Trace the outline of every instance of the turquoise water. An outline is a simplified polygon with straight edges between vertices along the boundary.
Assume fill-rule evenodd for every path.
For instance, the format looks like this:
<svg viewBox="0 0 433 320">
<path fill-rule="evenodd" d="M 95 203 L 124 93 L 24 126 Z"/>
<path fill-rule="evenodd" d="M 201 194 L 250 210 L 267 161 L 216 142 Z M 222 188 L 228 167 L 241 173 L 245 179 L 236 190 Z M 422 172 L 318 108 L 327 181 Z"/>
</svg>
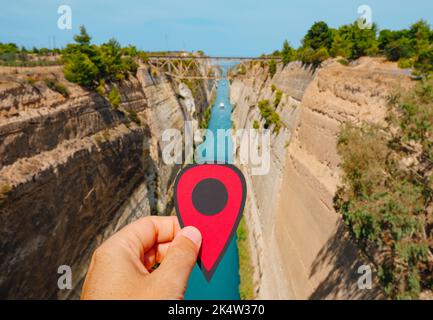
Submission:
<svg viewBox="0 0 433 320">
<path fill-rule="evenodd" d="M 190 300 L 206 300 L 210 299 L 223 300 L 240 300 L 239 289 L 239 269 L 238 250 L 235 237 L 229 247 L 225 255 L 211 281 L 208 283 L 198 266 L 195 267 L 191 275 L 187 288 L 185 299 Z M 209 124 L 209 130 L 214 133 L 214 149 L 210 148 L 209 154 L 202 154 L 198 160 L 212 163 L 216 161 L 228 163 L 232 163 L 232 143 L 231 139 L 218 139 L 217 134 L 217 129 L 223 129 L 228 130 L 232 128 L 232 121 L 231 119 L 232 107 L 229 100 L 229 90 L 227 80 L 220 80 L 215 103 L 212 109 L 211 118 Z M 208 135 L 203 145 L 196 150 L 204 152 L 203 147 L 211 140 Z M 222 109 L 219 106 L 223 102 L 226 108 Z"/>
</svg>

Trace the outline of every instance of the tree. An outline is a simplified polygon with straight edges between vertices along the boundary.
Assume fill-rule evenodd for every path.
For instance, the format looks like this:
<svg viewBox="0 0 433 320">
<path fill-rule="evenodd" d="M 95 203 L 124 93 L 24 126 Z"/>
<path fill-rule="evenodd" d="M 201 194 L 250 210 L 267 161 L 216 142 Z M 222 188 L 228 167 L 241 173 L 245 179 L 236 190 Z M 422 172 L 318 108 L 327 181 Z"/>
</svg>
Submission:
<svg viewBox="0 0 433 320">
<path fill-rule="evenodd" d="M 299 52 L 299 57 L 302 62 L 307 64 L 311 64 L 314 68 L 320 67 L 321 63 L 328 59 L 330 57 L 328 49 L 324 47 L 317 49 L 319 50 L 314 50 L 310 47 L 303 49 Z"/>
<path fill-rule="evenodd" d="M 78 43 L 79 45 L 83 46 L 88 45 L 86 46 L 90 45 L 91 39 L 91 38 L 87 32 L 87 31 L 84 25 L 81 25 L 80 28 L 80 34 L 74 36 L 74 41 Z"/>
<path fill-rule="evenodd" d="M 116 39 L 112 38 L 106 43 L 101 46 L 101 56 L 100 54 L 102 76 L 114 80 L 116 79 L 121 81 L 123 72 L 122 63 L 122 58 L 121 45 Z"/>
<path fill-rule="evenodd" d="M 124 79 L 128 72 L 136 72 L 138 66 L 131 55 L 135 56 L 137 52 L 136 48 L 131 46 L 123 49 L 118 41 L 113 38 L 101 46 L 97 46 L 90 43 L 91 38 L 88 34 L 84 26 L 80 27 L 80 34 L 73 37 L 77 43 L 68 45 L 64 52 L 65 67 L 64 70 L 65 75 L 68 80 L 90 88 L 96 87 L 100 81 L 105 79 L 111 81 L 119 81 Z"/>
<path fill-rule="evenodd" d="M 415 62 L 415 68 L 423 75 L 433 72 L 433 47 L 430 48 L 421 52 L 417 58 Z"/>
<path fill-rule="evenodd" d="M 127 47 L 122 49 L 122 54 L 126 56 L 134 57 L 138 55 L 138 51 L 136 47 L 134 45 L 130 45 Z"/>
<path fill-rule="evenodd" d="M 92 62 L 88 56 L 82 53 L 76 53 L 68 57 L 65 64 L 64 68 L 64 72 L 65 78 L 69 81 L 91 88 L 95 86 L 98 80 L 99 76 L 99 71 L 95 64 Z"/>
<path fill-rule="evenodd" d="M 18 46 L 14 43 L 6 43 L 4 44 L 0 43 L 0 54 L 9 53 L 15 54 L 19 52 L 19 50 Z"/>
<path fill-rule="evenodd" d="M 346 58 L 350 58 L 352 50 L 353 45 L 351 41 L 344 36 L 348 34 L 349 33 L 345 30 L 349 27 L 347 26 L 342 26 L 340 29 L 335 31 L 334 34 L 333 39 L 333 43 L 330 52 L 330 54 L 334 57 L 340 56 Z"/>
<path fill-rule="evenodd" d="M 303 40 L 303 47 L 311 47 L 314 51 L 323 47 L 329 49 L 332 47 L 333 39 L 333 32 L 324 21 L 314 23 L 312 27 L 308 31 L 306 35 Z"/>
<path fill-rule="evenodd" d="M 417 55 L 421 53 L 421 51 L 428 49 L 430 45 L 431 41 L 430 36 L 431 38 L 431 32 L 429 24 L 425 21 L 424 20 L 420 20 L 411 26 L 408 31 L 408 35 L 411 40 L 413 45 Z"/>
<path fill-rule="evenodd" d="M 323 47 L 315 51 L 312 57 L 312 62 L 314 66 L 318 66 L 323 62 L 327 60 L 330 56 L 327 48 Z"/>
<path fill-rule="evenodd" d="M 284 42 L 282 51 L 273 53 L 281 56 L 284 64 L 296 59 L 308 64 L 311 64 L 317 67 L 326 59 L 330 56 L 335 57 L 340 56 L 346 59 L 341 61 L 354 60 L 364 56 L 376 56 L 380 54 L 384 55 L 389 61 L 398 61 L 398 65 L 402 68 L 410 68 L 414 67 L 422 74 L 433 72 L 431 56 L 433 48 L 433 31 L 425 20 L 420 20 L 412 25 L 407 29 L 399 30 L 395 31 L 386 29 L 382 30 L 378 36 L 378 26 L 374 23 L 371 28 L 363 29 L 359 27 L 357 22 L 341 26 L 339 29 L 335 29 L 329 28 L 325 22 L 315 22 L 303 39 L 301 47 L 296 50 L 292 49 L 287 41 Z"/>
<path fill-rule="evenodd" d="M 293 60 L 293 56 L 294 52 L 293 48 L 292 48 L 287 40 L 286 39 L 283 45 L 283 48 L 281 52 L 282 60 L 283 64 L 286 65 Z"/>
<path fill-rule="evenodd" d="M 358 24 L 355 22 L 348 28 L 346 32 L 348 32 L 345 36 L 351 43 L 351 50 L 350 59 L 357 59 L 363 56 L 372 55 L 376 55 L 379 51 L 377 39 L 376 37 L 377 33 L 377 25 L 373 24 L 372 28 L 368 29 L 363 29 L 359 28 Z"/>
<path fill-rule="evenodd" d="M 414 56 L 414 49 L 412 45 L 412 42 L 407 38 L 401 38 L 401 39 L 391 42 L 385 47 L 384 51 L 383 51 L 388 60 L 393 61 L 397 61 L 401 59 L 410 58 Z"/>
<path fill-rule="evenodd" d="M 430 29 L 430 25 L 424 20 L 419 20 L 419 21 L 411 25 L 408 32 L 408 36 L 413 39 L 421 40 L 422 39 L 428 40 L 430 37 L 431 30 Z"/>
<path fill-rule="evenodd" d="M 272 54 L 273 57 L 277 57 L 281 56 L 281 54 L 279 50 L 275 50 Z"/>
<path fill-rule="evenodd" d="M 385 50 L 385 49 L 390 43 L 399 39 L 403 36 L 402 35 L 395 31 L 392 31 L 388 29 L 385 29 L 381 31 L 378 38 L 378 48 L 383 51 Z"/>
</svg>

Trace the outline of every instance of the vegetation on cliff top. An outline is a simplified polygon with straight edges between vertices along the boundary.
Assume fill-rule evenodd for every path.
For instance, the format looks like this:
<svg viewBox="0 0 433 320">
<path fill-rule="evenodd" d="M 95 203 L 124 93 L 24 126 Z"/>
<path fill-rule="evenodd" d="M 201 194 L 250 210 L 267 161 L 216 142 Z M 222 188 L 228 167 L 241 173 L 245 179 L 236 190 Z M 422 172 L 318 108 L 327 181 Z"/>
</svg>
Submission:
<svg viewBox="0 0 433 320">
<path fill-rule="evenodd" d="M 404 299 L 417 299 L 423 290 L 433 290 L 433 110 L 433 82 L 424 81 L 419 83 L 413 92 L 391 98 L 389 108 L 386 128 L 364 123 L 360 128 L 348 125 L 341 132 L 338 144 L 338 151 L 342 158 L 342 167 L 344 174 L 344 184 L 339 190 L 335 198 L 335 207 L 342 215 L 354 239 L 376 265 L 381 282 L 386 292 L 391 298 Z"/>
<path fill-rule="evenodd" d="M 86 87 L 93 88 L 97 87 L 99 83 L 102 79 L 110 81 L 120 81 L 127 77 L 129 72 L 135 73 L 137 68 L 137 64 L 134 59 L 139 54 L 135 47 L 122 48 L 117 40 L 111 39 L 106 43 L 99 46 L 91 44 L 91 38 L 88 34 L 84 26 L 80 26 L 80 34 L 74 37 L 76 44 L 68 44 L 63 51 L 63 58 L 65 63 L 64 72 L 66 79 L 70 81 Z"/>
<path fill-rule="evenodd" d="M 316 67 L 330 57 L 341 57 L 348 60 L 354 60 L 364 56 L 385 56 L 388 60 L 398 62 L 400 67 L 407 68 L 414 68 L 417 75 L 424 75 L 433 71 L 433 31 L 426 21 L 420 20 L 412 25 L 407 29 L 395 31 L 384 29 L 379 32 L 377 24 L 373 24 L 371 28 L 360 29 L 357 22 L 352 24 L 344 25 L 337 29 L 331 28 L 323 21 L 314 23 L 302 40 L 301 46 L 297 49 L 292 48 L 287 41 L 284 42 L 282 50 L 273 52 L 273 56 L 280 57 L 285 65 L 291 61 L 298 60 Z"/>
<path fill-rule="evenodd" d="M 138 50 L 135 46 L 122 47 L 116 39 L 111 39 L 107 42 L 101 45 L 96 45 L 91 43 L 91 37 L 84 26 L 80 26 L 80 34 L 74 36 L 75 43 L 69 44 L 63 49 L 34 48 L 29 50 L 24 47 L 20 48 L 15 43 L 0 43 L 0 65 L 15 66 L 37 66 L 64 65 L 64 73 L 67 80 L 91 89 L 96 88 L 103 79 L 109 81 L 119 81 L 128 76 L 128 73 L 134 73 L 138 67 L 136 62 L 139 60 L 147 61 L 148 57 L 146 53 Z"/>
<path fill-rule="evenodd" d="M 55 56 L 56 54 L 60 54 L 60 49 L 51 50 L 44 48 L 39 49 L 35 47 L 29 50 L 24 47 L 19 48 L 16 44 L 12 43 L 0 43 L 0 65 L 21 67 L 47 66 L 56 65 L 60 65 L 61 63 L 60 59 L 56 59 Z"/>
</svg>

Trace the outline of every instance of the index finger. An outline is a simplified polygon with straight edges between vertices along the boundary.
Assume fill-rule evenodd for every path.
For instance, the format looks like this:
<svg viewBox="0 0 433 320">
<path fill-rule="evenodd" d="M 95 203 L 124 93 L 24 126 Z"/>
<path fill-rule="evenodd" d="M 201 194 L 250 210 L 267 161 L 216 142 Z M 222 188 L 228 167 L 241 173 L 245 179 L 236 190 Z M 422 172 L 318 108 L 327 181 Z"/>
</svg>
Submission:
<svg viewBox="0 0 433 320">
<path fill-rule="evenodd" d="M 164 217 L 150 216 L 138 220 L 123 228 L 109 239 L 104 245 L 109 246 L 120 246 L 129 249 L 143 261 L 144 254 L 157 244 L 171 242 L 180 230 L 179 222 L 176 216 Z"/>
</svg>

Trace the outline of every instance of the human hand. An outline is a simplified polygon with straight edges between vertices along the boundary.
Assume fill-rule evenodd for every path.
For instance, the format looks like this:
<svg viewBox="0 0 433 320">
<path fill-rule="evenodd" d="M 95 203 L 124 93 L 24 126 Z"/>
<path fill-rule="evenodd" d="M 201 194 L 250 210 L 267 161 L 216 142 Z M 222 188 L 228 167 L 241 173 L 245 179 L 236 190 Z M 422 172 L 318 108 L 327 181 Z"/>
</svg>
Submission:
<svg viewBox="0 0 433 320">
<path fill-rule="evenodd" d="M 177 217 L 156 217 L 152 216 L 141 219 L 125 227 L 106 241 L 94 252 L 83 287 L 81 299 L 90 300 L 122 299 L 141 300 L 178 300 L 183 299 L 188 279 L 197 259 L 202 239 L 200 232 L 195 227 L 187 227 L 181 230 Z M 160 264 L 156 270 L 153 269 L 156 264 Z"/>
</svg>

